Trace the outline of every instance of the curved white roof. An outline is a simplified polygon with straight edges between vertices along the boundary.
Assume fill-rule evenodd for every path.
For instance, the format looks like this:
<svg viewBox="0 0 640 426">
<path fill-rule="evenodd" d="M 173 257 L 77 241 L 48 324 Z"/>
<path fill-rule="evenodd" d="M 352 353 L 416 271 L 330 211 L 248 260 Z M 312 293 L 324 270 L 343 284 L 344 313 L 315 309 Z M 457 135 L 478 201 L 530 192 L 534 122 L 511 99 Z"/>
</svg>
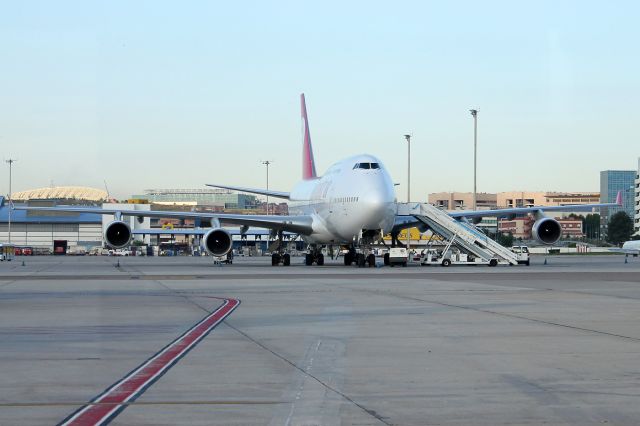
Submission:
<svg viewBox="0 0 640 426">
<path fill-rule="evenodd" d="M 12 200 L 21 200 L 23 201 L 35 199 L 72 199 L 94 201 L 103 201 L 107 199 L 108 195 L 106 191 L 98 189 L 86 187 L 66 186 L 62 186 L 58 187 L 51 187 L 41 188 L 12 193 Z"/>
</svg>

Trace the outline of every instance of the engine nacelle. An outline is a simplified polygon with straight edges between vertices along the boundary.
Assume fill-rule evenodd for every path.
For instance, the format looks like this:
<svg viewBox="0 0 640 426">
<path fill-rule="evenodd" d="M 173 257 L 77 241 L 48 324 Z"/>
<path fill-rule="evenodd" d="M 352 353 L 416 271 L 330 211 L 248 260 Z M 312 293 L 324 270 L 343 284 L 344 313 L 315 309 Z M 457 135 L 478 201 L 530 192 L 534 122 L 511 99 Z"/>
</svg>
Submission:
<svg viewBox="0 0 640 426">
<path fill-rule="evenodd" d="M 541 242 L 545 244 L 551 245 L 558 241 L 562 234 L 562 229 L 560 223 L 556 220 L 552 218 L 545 218 L 547 217 L 536 220 L 532 228 L 532 234 L 534 238 Z"/>
<path fill-rule="evenodd" d="M 215 228 L 208 231 L 204 236 L 202 240 L 202 246 L 210 255 L 217 256 L 225 256 L 232 248 L 232 237 L 226 230 L 219 228 Z"/>
<path fill-rule="evenodd" d="M 124 248 L 124 247 L 128 246 L 132 238 L 132 234 L 130 226 L 124 222 L 120 221 L 113 221 L 106 226 L 104 233 L 104 239 L 108 245 L 116 249 Z"/>
</svg>

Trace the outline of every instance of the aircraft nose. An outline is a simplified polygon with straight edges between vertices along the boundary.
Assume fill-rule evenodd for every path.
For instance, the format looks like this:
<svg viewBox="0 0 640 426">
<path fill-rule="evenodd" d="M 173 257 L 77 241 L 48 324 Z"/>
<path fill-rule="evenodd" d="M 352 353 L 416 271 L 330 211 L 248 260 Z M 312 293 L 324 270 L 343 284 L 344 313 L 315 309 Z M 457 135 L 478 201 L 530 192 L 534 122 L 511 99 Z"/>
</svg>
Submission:
<svg viewBox="0 0 640 426">
<path fill-rule="evenodd" d="M 380 226 L 378 225 L 389 216 L 390 207 L 393 203 L 394 195 L 381 190 L 381 187 L 378 187 L 374 190 L 368 191 L 361 199 L 363 208 L 362 213 L 366 218 L 366 227 L 373 229 Z"/>
</svg>

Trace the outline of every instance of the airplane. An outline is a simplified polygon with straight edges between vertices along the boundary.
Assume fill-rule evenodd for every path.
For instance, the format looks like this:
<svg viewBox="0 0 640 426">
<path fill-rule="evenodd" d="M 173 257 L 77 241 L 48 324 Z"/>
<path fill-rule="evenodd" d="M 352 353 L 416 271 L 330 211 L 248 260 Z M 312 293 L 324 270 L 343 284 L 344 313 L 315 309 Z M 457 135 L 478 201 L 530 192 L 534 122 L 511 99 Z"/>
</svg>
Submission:
<svg viewBox="0 0 640 426">
<path fill-rule="evenodd" d="M 626 256 L 631 255 L 634 257 L 638 257 L 640 254 L 640 240 L 631 240 L 624 242 L 621 248 L 613 248 L 609 251 L 624 253 Z"/>
<path fill-rule="evenodd" d="M 344 258 L 344 265 L 376 266 L 372 246 L 388 233 L 394 236 L 392 245 L 397 244 L 397 235 L 403 229 L 423 225 L 412 215 L 397 215 L 397 202 L 393 181 L 385 165 L 373 155 L 361 154 L 343 159 L 330 166 L 322 176 L 317 175 L 311 140 L 305 97 L 301 94 L 301 117 L 303 121 L 302 178 L 290 192 L 217 184 L 206 184 L 210 186 L 289 200 L 289 215 L 248 215 L 217 213 L 128 210 L 119 208 L 59 207 L 14 207 L 21 210 L 95 213 L 114 216 L 114 220 L 105 227 L 104 241 L 113 248 L 125 248 L 131 241 L 133 234 L 129 225 L 122 220 L 123 216 L 192 219 L 209 226 L 180 231 L 184 234 L 199 235 L 204 249 L 212 256 L 225 256 L 232 248 L 232 235 L 224 226 L 232 225 L 240 226 L 240 233 L 247 233 L 250 227 L 265 228 L 281 242 L 285 232 L 299 235 L 308 246 L 305 261 L 306 265 L 324 265 L 323 246 L 349 246 Z M 533 227 L 533 236 L 544 244 L 554 244 L 561 236 L 561 226 L 555 219 L 545 216 L 543 212 L 564 211 L 590 211 L 594 208 L 619 206 L 622 200 L 619 193 L 617 203 L 561 206 L 542 206 L 474 211 L 456 211 L 447 213 L 458 220 L 476 221 L 485 216 L 507 217 L 525 214 L 533 214 L 537 217 Z M 278 248 L 272 254 L 272 265 L 290 265 L 290 255 L 284 251 L 282 243 Z M 135 233 L 176 233 L 173 231 L 139 230 Z"/>
</svg>

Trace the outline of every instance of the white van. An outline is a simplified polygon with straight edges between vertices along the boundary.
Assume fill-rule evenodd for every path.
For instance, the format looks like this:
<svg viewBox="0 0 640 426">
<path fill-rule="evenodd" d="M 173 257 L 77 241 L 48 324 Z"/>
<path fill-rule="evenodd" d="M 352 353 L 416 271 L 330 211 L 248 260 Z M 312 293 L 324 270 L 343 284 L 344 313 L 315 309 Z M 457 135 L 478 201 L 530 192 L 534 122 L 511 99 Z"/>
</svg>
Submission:
<svg viewBox="0 0 640 426">
<path fill-rule="evenodd" d="M 530 264 L 530 254 L 529 250 L 527 246 L 513 246 L 512 248 L 511 246 L 511 251 L 517 255 L 517 258 L 518 264 L 523 264 L 529 266 Z"/>
</svg>

